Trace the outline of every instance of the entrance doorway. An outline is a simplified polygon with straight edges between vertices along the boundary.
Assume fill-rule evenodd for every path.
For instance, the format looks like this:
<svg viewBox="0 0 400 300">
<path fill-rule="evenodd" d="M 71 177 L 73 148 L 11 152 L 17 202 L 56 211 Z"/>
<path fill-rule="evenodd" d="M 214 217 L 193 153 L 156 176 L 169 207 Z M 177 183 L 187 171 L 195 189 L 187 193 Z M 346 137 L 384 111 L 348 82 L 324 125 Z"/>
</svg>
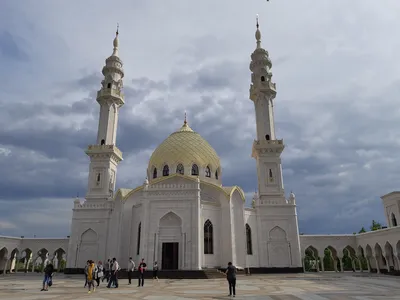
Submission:
<svg viewBox="0 0 400 300">
<path fill-rule="evenodd" d="M 179 248 L 179 243 L 177 242 L 170 243 L 162 243 L 162 269 L 165 270 L 177 270 L 178 268 Z"/>
</svg>

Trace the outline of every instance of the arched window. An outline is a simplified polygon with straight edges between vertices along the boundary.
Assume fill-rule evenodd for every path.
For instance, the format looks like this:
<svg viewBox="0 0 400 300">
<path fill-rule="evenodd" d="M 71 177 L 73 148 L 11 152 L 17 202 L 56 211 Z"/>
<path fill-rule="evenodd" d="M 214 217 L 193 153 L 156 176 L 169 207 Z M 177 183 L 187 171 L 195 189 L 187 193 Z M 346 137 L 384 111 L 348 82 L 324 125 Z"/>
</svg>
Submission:
<svg viewBox="0 0 400 300">
<path fill-rule="evenodd" d="M 391 218 L 392 226 L 395 227 L 397 226 L 397 221 L 395 216 L 393 212 L 391 215 Z"/>
<path fill-rule="evenodd" d="M 270 140 L 270 135 L 266 134 L 268 135 L 265 136 L 266 140 Z"/>
<path fill-rule="evenodd" d="M 263 76 L 261 76 L 261 81 L 264 82 L 265 81 L 265 77 Z"/>
<path fill-rule="evenodd" d="M 97 175 L 97 181 L 99 184 L 101 177 L 100 173 L 99 172 Z"/>
<path fill-rule="evenodd" d="M 269 169 L 269 176 L 272 180 L 273 176 L 272 169 Z"/>
<path fill-rule="evenodd" d="M 157 178 L 157 168 L 154 168 L 153 173 L 153 179 Z"/>
<path fill-rule="evenodd" d="M 208 218 L 204 225 L 204 254 L 213 254 L 213 226 L 210 220 Z"/>
<path fill-rule="evenodd" d="M 177 175 L 178 174 L 184 175 L 184 168 L 182 164 L 178 164 L 176 171 Z"/>
<path fill-rule="evenodd" d="M 137 255 L 141 254 L 140 253 L 140 248 L 141 232 L 141 221 L 138 226 L 137 244 Z"/>
<path fill-rule="evenodd" d="M 107 88 L 111 88 L 111 83 L 108 83 L 107 86 Z"/>
<path fill-rule="evenodd" d="M 218 170 L 216 170 L 215 173 L 215 177 L 218 181 Z"/>
<path fill-rule="evenodd" d="M 168 165 L 165 165 L 163 168 L 163 176 L 169 176 L 169 169 Z"/>
<path fill-rule="evenodd" d="M 247 255 L 251 255 L 253 254 L 252 249 L 252 243 L 251 228 L 247 223 L 245 227 L 246 231 L 246 237 L 247 251 Z"/>
<path fill-rule="evenodd" d="M 105 145 L 105 140 L 103 138 L 101 141 L 101 145 Z"/>
<path fill-rule="evenodd" d="M 205 176 L 207 177 L 211 177 L 211 171 L 209 166 L 207 166 L 205 172 Z"/>
<path fill-rule="evenodd" d="M 199 170 L 197 165 L 195 164 L 192 165 L 191 175 L 193 175 L 198 176 L 199 174 Z"/>
</svg>

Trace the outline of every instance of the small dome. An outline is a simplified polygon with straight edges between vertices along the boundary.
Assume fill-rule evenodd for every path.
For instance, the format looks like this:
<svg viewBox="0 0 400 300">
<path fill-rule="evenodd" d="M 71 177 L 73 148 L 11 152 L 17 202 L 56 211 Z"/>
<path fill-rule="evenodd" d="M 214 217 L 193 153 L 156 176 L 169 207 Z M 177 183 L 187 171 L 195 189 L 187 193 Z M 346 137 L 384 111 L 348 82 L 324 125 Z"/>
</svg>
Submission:
<svg viewBox="0 0 400 300">
<path fill-rule="evenodd" d="M 189 127 L 186 120 L 182 127 L 167 138 L 155 149 L 149 161 L 148 168 L 148 173 L 150 180 L 160 177 L 171 175 L 177 173 L 187 175 L 193 175 L 212 180 L 220 180 L 220 160 L 216 152 L 207 141 Z M 192 173 L 193 164 L 198 167 L 197 175 Z M 158 170 L 154 171 L 155 167 Z"/>
</svg>

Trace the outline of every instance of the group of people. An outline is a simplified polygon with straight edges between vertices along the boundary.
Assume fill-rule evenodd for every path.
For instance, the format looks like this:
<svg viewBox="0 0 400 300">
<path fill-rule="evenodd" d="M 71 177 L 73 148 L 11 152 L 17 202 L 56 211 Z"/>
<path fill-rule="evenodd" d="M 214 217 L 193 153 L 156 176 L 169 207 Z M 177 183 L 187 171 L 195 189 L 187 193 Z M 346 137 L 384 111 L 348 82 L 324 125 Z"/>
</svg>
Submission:
<svg viewBox="0 0 400 300">
<path fill-rule="evenodd" d="M 104 267 L 100 260 L 96 265 L 94 261 L 90 260 L 87 261 L 87 265 L 85 267 L 85 283 L 84 287 L 88 286 L 88 294 L 95 290 L 95 288 L 99 286 L 101 281 L 107 280 L 107 288 L 118 288 L 118 274 L 121 269 L 119 264 L 115 258 L 107 260 Z M 128 271 L 128 283 L 131 284 L 133 272 L 137 270 L 139 272 L 138 279 L 138 287 L 144 286 L 144 274 L 147 268 L 147 264 L 145 262 L 143 258 L 141 261 L 137 269 L 133 260 L 131 256 L 129 259 L 127 271 Z M 153 266 L 153 279 L 158 279 L 158 265 L 156 261 Z M 95 287 L 95 281 L 97 284 Z"/>
<path fill-rule="evenodd" d="M 96 288 L 100 285 L 100 279 L 102 283 L 106 278 L 107 282 L 107 288 L 112 288 L 110 287 L 118 288 L 118 273 L 121 269 L 119 264 L 115 258 L 111 259 L 108 259 L 104 267 L 100 260 L 97 264 L 92 260 L 88 260 L 84 270 L 85 276 L 85 283 L 84 287 L 88 286 L 88 293 L 94 292 Z M 229 296 L 235 297 L 236 293 L 236 267 L 229 261 L 225 274 L 226 274 L 229 286 Z M 52 280 L 54 269 L 53 265 L 50 263 L 45 267 L 44 272 L 43 286 L 41 291 L 48 291 L 48 289 L 52 284 Z M 144 276 L 147 266 L 143 258 L 137 269 L 139 273 L 138 280 L 138 287 L 143 287 L 144 283 Z M 128 284 L 131 284 L 132 277 L 133 273 L 136 269 L 135 263 L 131 256 L 129 259 L 127 271 L 128 271 Z M 153 279 L 158 279 L 158 266 L 157 262 L 154 262 L 153 267 Z"/>
<path fill-rule="evenodd" d="M 108 259 L 104 268 L 102 261 L 99 261 L 96 265 L 93 260 L 88 260 L 84 270 L 85 278 L 85 283 L 84 287 L 88 286 L 88 293 L 94 292 L 96 288 L 100 285 L 100 281 L 103 282 L 106 278 L 108 285 L 107 283 L 107 288 L 115 287 L 118 288 L 118 279 L 117 274 L 119 270 L 120 272 L 120 267 L 115 257 L 112 259 Z M 94 285 L 96 281 L 96 286 Z"/>
</svg>

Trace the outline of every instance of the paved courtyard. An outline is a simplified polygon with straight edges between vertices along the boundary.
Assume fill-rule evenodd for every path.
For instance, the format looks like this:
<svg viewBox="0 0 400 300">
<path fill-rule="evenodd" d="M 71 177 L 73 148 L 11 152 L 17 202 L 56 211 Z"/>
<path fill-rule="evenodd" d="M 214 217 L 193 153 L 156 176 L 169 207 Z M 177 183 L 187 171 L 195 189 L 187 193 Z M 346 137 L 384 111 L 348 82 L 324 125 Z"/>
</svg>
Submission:
<svg viewBox="0 0 400 300">
<path fill-rule="evenodd" d="M 104 284 L 93 293 L 89 295 L 83 287 L 83 276 L 69 276 L 59 275 L 54 278 L 54 286 L 47 292 L 41 292 L 41 275 L 30 275 L 18 274 L 4 276 L 0 275 L 0 300 L 6 300 L 10 299 L 27 300 L 52 299 L 60 300 L 69 299 L 77 300 L 86 299 L 96 300 L 117 299 L 171 300 L 212 299 L 229 299 L 226 280 L 222 279 L 204 280 L 162 280 L 158 281 L 146 280 L 144 288 L 136 288 L 136 280 L 129 286 L 126 280 L 121 280 L 119 289 L 107 289 Z M 239 277 L 236 299 L 283 300 L 341 300 L 352 299 L 357 300 L 400 299 L 400 277 L 365 275 L 349 273 L 345 274 L 329 273 L 327 274 L 273 275 L 258 275 Z"/>
</svg>

